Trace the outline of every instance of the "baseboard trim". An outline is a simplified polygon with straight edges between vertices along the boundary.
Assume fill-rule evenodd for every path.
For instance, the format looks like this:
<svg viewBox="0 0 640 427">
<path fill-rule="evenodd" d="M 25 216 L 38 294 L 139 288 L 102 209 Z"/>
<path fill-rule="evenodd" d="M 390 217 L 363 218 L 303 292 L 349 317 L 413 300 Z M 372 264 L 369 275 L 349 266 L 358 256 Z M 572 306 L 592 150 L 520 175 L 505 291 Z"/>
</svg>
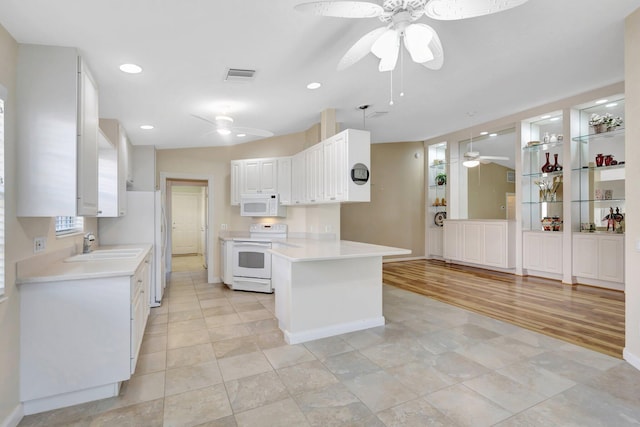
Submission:
<svg viewBox="0 0 640 427">
<path fill-rule="evenodd" d="M 292 333 L 288 331 L 284 331 L 284 337 L 287 343 L 291 345 L 329 337 L 362 330 L 385 325 L 385 320 L 384 316 L 360 320 L 333 325 L 326 327 L 313 329 L 300 332 Z"/>
<path fill-rule="evenodd" d="M 18 404 L 14 409 L 9 415 L 8 417 L 4 419 L 0 425 L 0 427 L 16 427 L 22 419 L 24 417 L 23 406 L 22 404 Z"/>
<path fill-rule="evenodd" d="M 623 359 L 637 369 L 640 370 L 640 357 L 632 353 L 625 347 L 623 350 Z"/>
<path fill-rule="evenodd" d="M 421 256 L 419 257 L 409 257 L 389 258 L 383 258 L 383 263 L 392 262 L 410 261 L 421 260 L 425 260 L 426 258 Z"/>
</svg>

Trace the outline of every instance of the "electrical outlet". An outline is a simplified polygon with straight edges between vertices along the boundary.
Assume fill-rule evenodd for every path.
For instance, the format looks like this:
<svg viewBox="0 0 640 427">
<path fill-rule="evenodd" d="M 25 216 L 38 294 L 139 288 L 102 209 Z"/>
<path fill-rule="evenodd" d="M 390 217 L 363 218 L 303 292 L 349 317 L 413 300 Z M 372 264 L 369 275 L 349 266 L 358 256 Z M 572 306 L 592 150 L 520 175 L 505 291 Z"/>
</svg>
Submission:
<svg viewBox="0 0 640 427">
<path fill-rule="evenodd" d="M 34 253 L 39 253 L 44 251 L 46 247 L 46 238 L 44 237 L 36 237 L 34 240 Z"/>
</svg>

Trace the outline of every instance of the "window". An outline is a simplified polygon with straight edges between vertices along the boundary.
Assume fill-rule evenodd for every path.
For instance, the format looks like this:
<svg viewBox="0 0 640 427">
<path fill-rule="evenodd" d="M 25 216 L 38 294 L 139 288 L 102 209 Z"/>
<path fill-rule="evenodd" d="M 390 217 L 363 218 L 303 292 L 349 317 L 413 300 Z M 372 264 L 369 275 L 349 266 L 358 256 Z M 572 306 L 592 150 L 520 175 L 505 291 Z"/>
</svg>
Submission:
<svg viewBox="0 0 640 427">
<path fill-rule="evenodd" d="M 63 216 L 57 216 L 55 222 L 55 227 L 56 235 L 58 236 L 82 232 L 83 230 L 83 217 Z"/>
<path fill-rule="evenodd" d="M 4 168 L 4 88 L 0 87 L 0 296 L 4 294 L 5 280 L 5 237 L 4 228 L 5 218 L 4 207 L 5 191 Z"/>
</svg>

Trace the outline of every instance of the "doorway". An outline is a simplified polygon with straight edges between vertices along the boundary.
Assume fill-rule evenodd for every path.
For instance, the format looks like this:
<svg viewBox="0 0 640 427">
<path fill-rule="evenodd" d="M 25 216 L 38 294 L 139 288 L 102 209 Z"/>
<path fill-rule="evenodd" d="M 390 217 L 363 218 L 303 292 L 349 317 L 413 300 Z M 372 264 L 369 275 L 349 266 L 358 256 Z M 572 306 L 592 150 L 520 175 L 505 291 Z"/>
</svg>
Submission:
<svg viewBox="0 0 640 427">
<path fill-rule="evenodd" d="M 213 238 L 210 225 L 212 224 L 213 200 L 211 189 L 213 185 L 213 177 L 206 175 L 185 174 L 173 173 L 161 173 L 161 190 L 165 196 L 167 213 L 167 251 L 166 256 L 167 272 L 202 271 L 207 271 L 207 279 L 209 283 L 215 282 L 212 269 L 214 252 Z"/>
</svg>

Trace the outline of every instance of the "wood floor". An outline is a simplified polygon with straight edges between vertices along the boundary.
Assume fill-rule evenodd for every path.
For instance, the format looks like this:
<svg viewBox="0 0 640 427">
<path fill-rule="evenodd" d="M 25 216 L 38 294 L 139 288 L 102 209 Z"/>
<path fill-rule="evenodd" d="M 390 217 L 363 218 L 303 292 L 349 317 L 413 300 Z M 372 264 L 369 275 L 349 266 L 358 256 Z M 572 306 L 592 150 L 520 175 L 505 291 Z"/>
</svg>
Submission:
<svg viewBox="0 0 640 427">
<path fill-rule="evenodd" d="M 447 263 L 434 259 L 383 263 L 383 283 L 425 295 L 437 300 L 504 321 L 616 357 L 621 358 L 624 345 L 625 311 L 624 292 L 579 285 L 564 285 L 557 281 L 533 277 L 524 277 Z"/>
</svg>

